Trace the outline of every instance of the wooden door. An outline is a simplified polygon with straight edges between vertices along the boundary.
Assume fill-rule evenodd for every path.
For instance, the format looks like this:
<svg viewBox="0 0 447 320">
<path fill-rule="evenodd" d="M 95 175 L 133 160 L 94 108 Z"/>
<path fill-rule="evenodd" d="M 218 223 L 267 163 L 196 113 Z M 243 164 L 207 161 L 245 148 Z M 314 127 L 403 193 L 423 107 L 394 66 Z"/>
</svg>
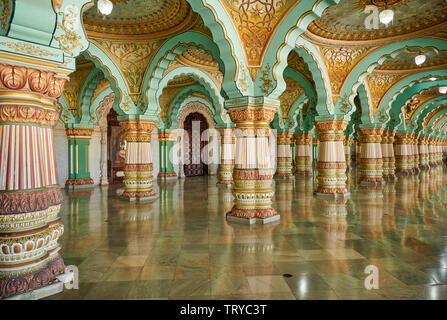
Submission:
<svg viewBox="0 0 447 320">
<path fill-rule="evenodd" d="M 202 151 L 207 143 L 207 137 L 204 136 L 203 132 L 208 129 L 208 125 L 203 115 L 199 113 L 191 113 L 186 118 L 184 124 L 185 135 L 184 140 L 184 168 L 185 176 L 189 177 L 206 175 L 208 171 L 208 166 L 205 164 L 207 160 L 206 154 L 202 158 Z"/>
</svg>

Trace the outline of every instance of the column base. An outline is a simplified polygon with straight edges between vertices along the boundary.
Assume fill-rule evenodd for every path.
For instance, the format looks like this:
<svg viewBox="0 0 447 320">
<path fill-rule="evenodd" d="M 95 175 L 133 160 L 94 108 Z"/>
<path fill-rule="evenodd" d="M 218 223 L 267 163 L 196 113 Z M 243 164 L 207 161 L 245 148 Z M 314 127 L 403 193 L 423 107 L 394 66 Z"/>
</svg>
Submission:
<svg viewBox="0 0 447 320">
<path fill-rule="evenodd" d="M 144 191 L 146 192 L 138 191 L 134 192 L 124 191 L 122 195 L 121 194 L 120 199 L 127 201 L 133 202 L 134 201 L 151 201 L 157 199 L 159 195 L 157 194 L 152 190 L 150 191 Z"/>
<path fill-rule="evenodd" d="M 161 180 L 165 181 L 170 180 L 177 180 L 178 178 L 177 174 L 174 172 L 163 172 L 158 174 L 158 179 Z"/>
<path fill-rule="evenodd" d="M 312 172 L 304 171 L 297 171 L 296 170 L 295 175 L 304 177 L 308 177 L 313 176 L 313 173 Z"/>
<path fill-rule="evenodd" d="M 398 180 L 397 179 L 396 175 L 392 174 L 393 175 L 387 175 L 383 177 L 385 181 L 389 182 L 394 181 Z"/>
<path fill-rule="evenodd" d="M 65 187 L 70 190 L 72 190 L 84 188 L 90 188 L 94 187 L 94 182 L 92 178 L 85 178 L 83 179 L 68 179 L 66 182 Z"/>
<path fill-rule="evenodd" d="M 65 266 L 61 256 L 57 254 L 57 257 L 48 262 L 47 266 L 27 274 L 14 276 L 7 278 L 0 279 L 0 298 L 10 298 L 28 293 L 32 296 L 31 292 L 41 288 L 43 289 L 57 281 L 57 276 L 63 274 L 65 271 Z"/>
<path fill-rule="evenodd" d="M 229 222 L 236 222 L 238 223 L 250 225 L 255 224 L 266 224 L 275 222 L 279 222 L 280 218 L 280 217 L 279 213 L 273 216 L 265 218 L 256 218 L 258 217 L 250 218 L 245 218 L 231 215 L 231 211 L 226 214 L 226 220 Z"/>
<path fill-rule="evenodd" d="M 100 183 L 101 186 L 105 186 L 109 185 L 109 184 L 108 180 L 101 180 Z"/>
</svg>

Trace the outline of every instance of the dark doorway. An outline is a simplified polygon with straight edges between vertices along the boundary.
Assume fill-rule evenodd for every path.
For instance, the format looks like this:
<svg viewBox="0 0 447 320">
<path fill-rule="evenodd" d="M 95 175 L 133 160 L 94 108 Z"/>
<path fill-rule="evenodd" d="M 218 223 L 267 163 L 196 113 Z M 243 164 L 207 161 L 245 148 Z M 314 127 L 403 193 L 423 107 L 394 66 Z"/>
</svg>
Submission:
<svg viewBox="0 0 447 320">
<path fill-rule="evenodd" d="M 184 141 L 184 171 L 186 177 L 198 176 L 202 176 L 208 173 L 207 159 L 206 155 L 202 156 L 202 150 L 207 144 L 208 137 L 203 135 L 203 132 L 209 128 L 205 118 L 202 114 L 195 112 L 197 113 L 192 113 L 187 116 L 184 122 L 184 128 L 185 132 Z"/>
<path fill-rule="evenodd" d="M 126 144 L 124 132 L 117 119 L 117 114 L 112 108 L 107 116 L 108 128 L 108 134 L 107 138 L 108 146 L 108 171 L 109 183 L 121 183 L 124 177 L 125 155 Z"/>
</svg>

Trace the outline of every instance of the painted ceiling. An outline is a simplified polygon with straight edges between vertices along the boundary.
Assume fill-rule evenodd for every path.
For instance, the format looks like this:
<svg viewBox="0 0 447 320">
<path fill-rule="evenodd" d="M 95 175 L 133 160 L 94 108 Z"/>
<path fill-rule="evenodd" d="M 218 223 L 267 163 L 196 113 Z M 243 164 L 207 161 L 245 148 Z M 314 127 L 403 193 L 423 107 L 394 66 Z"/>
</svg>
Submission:
<svg viewBox="0 0 447 320">
<path fill-rule="evenodd" d="M 447 52 L 441 52 L 437 53 L 432 50 L 427 50 L 423 53 L 426 55 L 426 62 L 420 66 L 415 65 L 415 58 L 419 53 L 416 51 L 413 53 L 408 52 L 399 54 L 396 58 L 392 59 L 385 60 L 383 64 L 375 69 L 380 70 L 399 70 L 422 69 L 427 68 L 438 67 L 443 65 L 447 65 Z"/>
<path fill-rule="evenodd" d="M 339 4 L 327 8 L 324 12 L 321 18 L 315 20 L 309 25 L 308 30 L 310 33 L 326 39 L 345 40 L 355 40 L 359 41 L 363 40 L 380 39 L 407 34 L 412 32 L 419 31 L 438 24 L 443 23 L 447 20 L 447 2 L 444 0 L 388 0 L 389 7 L 394 10 L 394 21 L 387 27 L 383 24 L 379 24 L 379 29 L 366 29 L 365 24 L 365 20 L 369 14 L 364 12 L 364 8 L 368 5 L 375 3 L 379 6 L 379 11 L 385 10 L 385 0 L 341 0 Z"/>
<path fill-rule="evenodd" d="M 114 0 L 114 7 L 112 13 L 107 16 L 102 15 L 97 8 L 96 3 L 85 12 L 83 16 L 83 22 L 88 33 L 112 35 L 134 35 L 145 34 L 162 33 L 169 30 L 181 28 L 190 23 L 194 15 L 188 3 L 184 0 Z"/>
</svg>

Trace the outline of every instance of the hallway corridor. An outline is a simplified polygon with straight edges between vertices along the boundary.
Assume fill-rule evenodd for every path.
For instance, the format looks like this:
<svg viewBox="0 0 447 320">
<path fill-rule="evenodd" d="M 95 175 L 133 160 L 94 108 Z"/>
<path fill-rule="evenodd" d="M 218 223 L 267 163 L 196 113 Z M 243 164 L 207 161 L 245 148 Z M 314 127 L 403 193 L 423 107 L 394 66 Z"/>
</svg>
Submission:
<svg viewBox="0 0 447 320">
<path fill-rule="evenodd" d="M 379 187 L 361 187 L 355 170 L 349 172 L 347 178 L 352 198 L 344 200 L 325 200 L 314 196 L 315 177 L 304 178 L 296 176 L 295 180 L 275 180 L 275 208 L 282 218 L 275 224 L 250 226 L 226 221 L 225 215 L 232 207 L 231 189 L 216 188 L 217 177 L 213 176 L 180 179 L 168 184 L 158 184 L 159 198 L 152 203 L 130 203 L 119 199 L 115 194 L 123 191 L 116 185 L 79 191 L 65 191 L 61 211 L 65 232 L 61 240 L 61 253 L 66 265 L 76 265 L 79 269 L 79 290 L 69 290 L 46 299 L 447 299 L 447 171 L 445 166 L 439 166 L 412 176 L 400 176 L 396 182 Z M 379 268 L 379 290 L 365 290 L 365 268 L 370 264 Z"/>
</svg>

